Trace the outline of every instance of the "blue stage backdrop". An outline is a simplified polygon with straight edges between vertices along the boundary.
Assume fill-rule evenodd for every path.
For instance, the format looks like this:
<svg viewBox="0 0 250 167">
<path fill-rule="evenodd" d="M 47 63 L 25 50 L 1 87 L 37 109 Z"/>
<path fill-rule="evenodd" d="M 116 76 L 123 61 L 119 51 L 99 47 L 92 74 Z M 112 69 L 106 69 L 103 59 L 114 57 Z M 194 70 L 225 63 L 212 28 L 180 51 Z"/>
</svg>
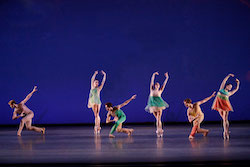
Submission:
<svg viewBox="0 0 250 167">
<path fill-rule="evenodd" d="M 221 82 L 228 73 L 233 73 L 241 82 L 239 91 L 231 97 L 231 102 L 235 111 L 230 113 L 230 120 L 250 120 L 250 86 L 250 0 L 128 0 L 59 0 L 1 0 L 0 5 L 0 101 L 1 111 L 0 124 L 17 124 L 19 120 L 11 121 L 12 110 L 7 104 L 9 100 L 14 99 L 19 102 L 37 85 L 39 89 L 28 102 L 27 106 L 35 112 L 34 123 L 39 124 L 93 123 L 94 119 L 93 112 L 87 108 L 87 103 L 90 86 L 90 79 L 95 70 L 104 70 L 107 74 L 107 80 L 101 94 L 102 103 L 109 102 L 119 104 L 137 93 L 137 99 L 123 108 L 127 116 L 127 122 L 155 122 L 154 116 L 144 111 L 148 99 L 150 78 L 153 72 L 159 71 L 160 75 L 156 77 L 156 81 L 163 82 L 164 78 L 164 72 L 169 72 L 170 78 L 162 96 L 171 106 L 163 112 L 163 118 L 164 122 L 180 122 L 187 121 L 185 108 L 182 102 L 187 96 L 195 102 L 211 95 L 213 91 L 218 91 Z M 215 111 L 211 111 L 212 100 L 202 105 L 205 116 L 205 121 L 220 121 L 219 114 Z M 100 115 L 103 123 L 107 112 L 102 104 Z M 231 78 L 229 82 L 236 86 L 235 80 Z M 102 75 L 98 74 L 97 78 L 101 81 Z"/>
</svg>

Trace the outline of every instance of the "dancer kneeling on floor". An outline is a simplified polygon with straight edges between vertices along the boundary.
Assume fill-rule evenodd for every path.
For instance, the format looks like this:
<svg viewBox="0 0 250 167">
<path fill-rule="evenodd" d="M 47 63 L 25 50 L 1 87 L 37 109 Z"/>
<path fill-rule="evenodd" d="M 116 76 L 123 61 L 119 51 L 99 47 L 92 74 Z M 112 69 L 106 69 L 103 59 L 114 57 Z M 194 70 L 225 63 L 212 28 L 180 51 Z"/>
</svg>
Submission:
<svg viewBox="0 0 250 167">
<path fill-rule="evenodd" d="M 133 129 L 123 128 L 122 127 L 122 123 L 125 122 L 126 118 L 126 116 L 122 110 L 120 109 L 123 107 L 128 104 L 128 103 L 136 98 L 136 95 L 133 95 L 130 99 L 119 105 L 113 107 L 112 103 L 106 103 L 105 106 L 106 110 L 108 111 L 106 121 L 106 123 L 115 122 L 115 123 L 112 128 L 110 132 L 109 137 L 113 138 L 116 137 L 112 134 L 116 131 L 120 133 L 120 132 L 127 133 L 130 137 L 133 131 L 134 131 Z M 112 121 L 111 119 L 111 115 L 114 119 Z"/>
<path fill-rule="evenodd" d="M 184 105 L 188 108 L 187 110 L 187 114 L 189 122 L 192 123 L 193 121 L 193 127 L 189 136 L 190 139 L 193 139 L 195 135 L 195 133 L 203 133 L 204 136 L 208 136 L 207 135 L 209 131 L 210 130 L 200 128 L 200 124 L 201 124 L 204 118 L 204 115 L 200 107 L 200 105 L 206 102 L 212 98 L 213 97 L 214 97 L 216 92 L 213 92 L 213 94 L 205 99 L 192 104 L 192 100 L 188 98 L 184 100 Z"/>
<path fill-rule="evenodd" d="M 24 126 L 25 125 L 28 130 L 35 131 L 44 134 L 45 132 L 45 128 L 41 128 L 33 126 L 32 125 L 32 119 L 34 116 L 33 110 L 32 112 L 25 104 L 31 97 L 33 94 L 33 93 L 37 91 L 37 86 L 35 86 L 31 93 L 28 94 L 25 99 L 18 104 L 13 100 L 9 101 L 9 103 L 10 107 L 14 109 L 13 115 L 12 118 L 14 120 L 19 118 L 22 117 L 21 121 L 20 122 L 19 128 L 17 132 L 17 135 L 20 136 Z"/>
</svg>

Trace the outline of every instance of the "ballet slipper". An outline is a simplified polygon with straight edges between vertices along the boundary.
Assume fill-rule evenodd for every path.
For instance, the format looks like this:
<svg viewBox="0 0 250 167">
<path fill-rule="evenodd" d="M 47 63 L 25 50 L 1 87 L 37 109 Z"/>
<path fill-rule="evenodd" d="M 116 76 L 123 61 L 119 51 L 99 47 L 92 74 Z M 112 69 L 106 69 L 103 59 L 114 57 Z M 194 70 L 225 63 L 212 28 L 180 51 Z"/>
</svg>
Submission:
<svg viewBox="0 0 250 167">
<path fill-rule="evenodd" d="M 47 129 L 43 128 L 42 128 L 41 132 L 44 136 L 45 133 L 45 130 Z"/>
<path fill-rule="evenodd" d="M 208 135 L 209 131 L 208 129 L 207 132 L 204 132 L 203 135 L 205 137 Z"/>
<path fill-rule="evenodd" d="M 109 138 L 115 138 L 115 136 L 111 134 L 109 134 Z"/>
<path fill-rule="evenodd" d="M 194 137 L 195 136 L 189 135 L 189 139 L 193 139 Z"/>
<path fill-rule="evenodd" d="M 227 139 L 226 132 L 223 132 L 223 137 L 225 141 Z"/>
<path fill-rule="evenodd" d="M 130 129 L 128 133 L 128 136 L 131 136 L 134 130 L 132 129 Z"/>
</svg>

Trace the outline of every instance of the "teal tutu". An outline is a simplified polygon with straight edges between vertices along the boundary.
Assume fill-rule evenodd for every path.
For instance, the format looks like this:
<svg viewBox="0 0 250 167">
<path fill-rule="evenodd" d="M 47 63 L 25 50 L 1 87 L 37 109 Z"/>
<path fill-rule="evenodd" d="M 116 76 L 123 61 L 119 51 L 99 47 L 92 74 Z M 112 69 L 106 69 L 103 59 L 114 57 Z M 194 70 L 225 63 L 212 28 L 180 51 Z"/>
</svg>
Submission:
<svg viewBox="0 0 250 167">
<path fill-rule="evenodd" d="M 91 89 L 90 91 L 88 103 L 88 108 L 90 108 L 95 104 L 99 104 L 97 105 L 101 104 L 101 101 L 96 88 L 95 89 Z"/>
<path fill-rule="evenodd" d="M 169 105 L 161 98 L 163 97 L 154 96 L 150 96 L 148 100 L 148 103 L 146 107 L 145 108 L 146 111 L 149 112 L 150 112 L 150 107 L 154 107 L 164 109 L 169 107 Z"/>
</svg>

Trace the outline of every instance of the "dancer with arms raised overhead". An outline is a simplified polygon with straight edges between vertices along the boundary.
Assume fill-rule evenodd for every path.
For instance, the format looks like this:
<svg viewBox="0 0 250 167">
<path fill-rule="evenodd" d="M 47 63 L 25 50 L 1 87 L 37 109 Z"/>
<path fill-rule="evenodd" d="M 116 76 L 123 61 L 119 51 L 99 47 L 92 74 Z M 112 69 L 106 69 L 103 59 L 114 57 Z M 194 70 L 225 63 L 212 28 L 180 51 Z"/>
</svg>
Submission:
<svg viewBox="0 0 250 167">
<path fill-rule="evenodd" d="M 88 108 L 92 108 L 95 118 L 95 123 L 94 132 L 95 134 L 99 134 L 101 129 L 100 124 L 100 117 L 99 115 L 101 106 L 100 93 L 103 87 L 106 80 L 106 73 L 103 71 L 101 71 L 103 75 L 103 77 L 101 85 L 99 87 L 99 81 L 95 79 L 95 78 L 98 73 L 96 70 L 91 79 L 91 88 L 88 101 Z"/>
<path fill-rule="evenodd" d="M 167 72 L 165 74 L 165 80 L 161 88 L 160 85 L 158 82 L 154 83 L 155 75 L 159 75 L 159 73 L 158 72 L 154 72 L 151 78 L 150 89 L 150 94 L 148 99 L 148 103 L 145 109 L 148 112 L 153 114 L 156 119 L 156 129 L 157 137 L 163 137 L 163 131 L 161 119 L 162 113 L 163 110 L 169 107 L 169 105 L 162 99 L 161 95 L 164 90 L 165 87 L 169 78 L 169 76 Z"/>
<path fill-rule="evenodd" d="M 219 90 L 215 99 L 212 106 L 212 110 L 217 110 L 219 113 L 223 121 L 223 130 L 224 128 L 223 136 L 225 140 L 229 140 L 229 125 L 228 116 L 230 111 L 233 111 L 233 109 L 229 100 L 229 97 L 236 93 L 238 91 L 240 82 L 237 78 L 236 81 L 237 85 L 235 89 L 231 91 L 232 87 L 232 84 L 226 84 L 226 83 L 229 78 L 230 77 L 234 77 L 234 74 L 228 74 L 224 79 L 221 84 Z"/>
</svg>

